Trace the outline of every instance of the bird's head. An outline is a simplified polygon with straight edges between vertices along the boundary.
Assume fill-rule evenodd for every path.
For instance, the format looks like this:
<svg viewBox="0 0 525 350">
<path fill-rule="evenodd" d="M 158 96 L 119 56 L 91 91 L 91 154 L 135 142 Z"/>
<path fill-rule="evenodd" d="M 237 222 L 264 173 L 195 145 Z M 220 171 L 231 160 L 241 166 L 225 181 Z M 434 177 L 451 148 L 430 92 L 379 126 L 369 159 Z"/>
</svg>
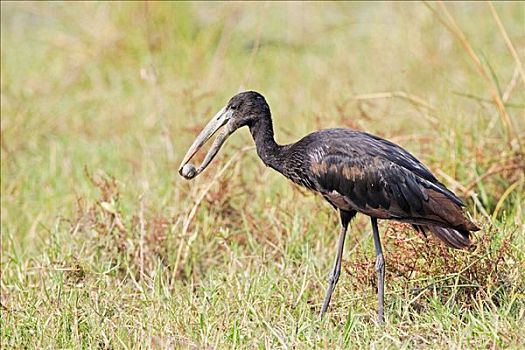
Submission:
<svg viewBox="0 0 525 350">
<path fill-rule="evenodd" d="M 179 169 L 179 174 L 188 179 L 194 178 L 206 168 L 216 155 L 224 142 L 234 131 L 244 126 L 249 126 L 255 124 L 259 118 L 270 116 L 270 109 L 264 97 L 259 93 L 252 91 L 247 91 L 238 94 L 232 97 L 226 106 L 221 109 L 208 123 L 196 138 L 184 157 Z M 222 129 L 207 154 L 202 164 L 197 169 L 192 165 L 188 163 L 202 146 L 220 129 Z"/>
</svg>

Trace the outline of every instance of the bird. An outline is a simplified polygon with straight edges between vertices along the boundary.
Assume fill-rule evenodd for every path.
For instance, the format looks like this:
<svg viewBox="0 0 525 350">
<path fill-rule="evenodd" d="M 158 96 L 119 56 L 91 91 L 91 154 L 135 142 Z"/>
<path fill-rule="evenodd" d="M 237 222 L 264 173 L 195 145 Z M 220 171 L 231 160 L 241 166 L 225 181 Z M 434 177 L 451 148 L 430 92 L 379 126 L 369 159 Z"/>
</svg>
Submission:
<svg viewBox="0 0 525 350">
<path fill-rule="evenodd" d="M 340 276 L 344 243 L 350 221 L 359 213 L 370 217 L 376 257 L 375 268 L 377 276 L 377 323 L 384 323 L 384 284 L 386 266 L 378 228 L 378 220 L 392 220 L 411 224 L 415 230 L 424 234 L 432 234 L 451 248 L 464 249 L 471 245 L 470 233 L 479 229 L 465 214 L 463 201 L 436 178 L 428 168 L 408 151 L 394 143 L 369 133 L 347 128 L 324 129 L 310 133 L 295 143 L 280 145 L 275 140 L 270 108 L 263 95 L 254 91 L 246 91 L 237 94 L 212 118 L 196 138 L 185 155 L 178 170 L 180 175 L 189 180 L 200 174 L 211 162 L 227 138 L 239 128 L 248 127 L 255 143 L 256 152 L 264 164 L 280 173 L 296 184 L 319 194 L 339 213 L 340 227 L 335 259 L 320 312 L 320 319 L 326 314 L 334 291 Z M 202 146 L 221 129 L 199 168 L 189 162 Z"/>
</svg>

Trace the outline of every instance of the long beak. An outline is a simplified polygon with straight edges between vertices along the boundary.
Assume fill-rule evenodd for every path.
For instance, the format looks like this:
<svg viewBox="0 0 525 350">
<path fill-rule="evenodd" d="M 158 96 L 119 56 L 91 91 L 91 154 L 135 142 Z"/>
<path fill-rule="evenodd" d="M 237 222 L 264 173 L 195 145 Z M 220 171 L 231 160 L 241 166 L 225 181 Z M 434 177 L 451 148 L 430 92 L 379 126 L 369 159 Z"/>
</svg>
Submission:
<svg viewBox="0 0 525 350">
<path fill-rule="evenodd" d="M 178 170 L 179 174 L 187 179 L 193 178 L 202 172 L 206 168 L 216 155 L 226 139 L 235 131 L 228 122 L 234 112 L 224 107 L 211 119 L 195 140 L 187 152 L 182 161 Z M 185 166 L 197 152 L 219 129 L 226 125 L 225 129 L 219 134 L 207 154 L 202 164 L 196 170 L 191 172 L 191 174 L 186 174 L 182 171 Z"/>
</svg>

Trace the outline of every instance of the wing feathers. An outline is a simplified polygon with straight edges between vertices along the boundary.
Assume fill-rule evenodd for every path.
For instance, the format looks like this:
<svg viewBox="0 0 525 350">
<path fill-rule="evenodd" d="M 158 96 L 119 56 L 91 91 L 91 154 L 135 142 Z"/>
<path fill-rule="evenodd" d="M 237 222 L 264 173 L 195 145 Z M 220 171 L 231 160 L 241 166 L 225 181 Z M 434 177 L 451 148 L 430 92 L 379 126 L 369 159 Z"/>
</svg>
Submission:
<svg viewBox="0 0 525 350">
<path fill-rule="evenodd" d="M 426 190 L 429 195 L 429 199 L 425 207 L 425 211 L 434 215 L 436 215 L 445 223 L 454 228 L 462 230 L 473 231 L 477 231 L 480 229 L 467 219 L 464 215 L 460 206 L 441 193 L 430 189 Z"/>
<path fill-rule="evenodd" d="M 460 249 L 470 246 L 469 231 L 463 230 L 459 230 L 433 225 L 428 225 L 427 228 L 437 237 L 447 245 L 453 248 Z"/>
<path fill-rule="evenodd" d="M 479 230 L 476 226 L 466 218 L 459 203 L 441 190 L 436 190 L 428 180 L 419 177 L 405 168 L 379 157 L 350 157 L 344 154 L 334 154 L 325 156 L 311 167 L 314 177 L 313 181 L 322 192 L 339 193 L 347 205 L 361 212 L 374 217 L 395 219 L 419 225 L 422 231 L 428 230 L 448 245 L 457 248 L 469 246 L 468 231 Z"/>
</svg>

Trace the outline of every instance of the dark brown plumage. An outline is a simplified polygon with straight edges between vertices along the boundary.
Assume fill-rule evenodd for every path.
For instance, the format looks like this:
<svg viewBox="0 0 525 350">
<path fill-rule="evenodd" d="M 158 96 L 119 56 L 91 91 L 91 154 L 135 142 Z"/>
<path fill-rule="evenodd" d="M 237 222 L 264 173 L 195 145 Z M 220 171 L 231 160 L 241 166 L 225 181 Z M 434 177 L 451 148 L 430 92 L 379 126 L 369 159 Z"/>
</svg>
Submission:
<svg viewBox="0 0 525 350">
<path fill-rule="evenodd" d="M 336 259 L 321 314 L 325 314 L 340 273 L 342 253 L 348 223 L 358 212 L 371 217 L 376 254 L 376 268 L 378 272 L 379 320 L 383 321 L 384 261 L 377 225 L 377 219 L 391 219 L 412 224 L 416 230 L 424 234 L 430 232 L 450 247 L 464 248 L 470 245 L 469 232 L 479 230 L 463 213 L 463 202 L 434 177 L 428 168 L 407 151 L 392 142 L 367 133 L 349 129 L 327 129 L 313 132 L 295 143 L 287 145 L 278 145 L 274 139 L 270 109 L 263 96 L 252 91 L 235 95 L 229 102 L 209 123 L 194 142 L 181 164 L 180 171 L 183 176 L 183 169 L 194 154 L 218 129 L 224 126 L 224 130 L 217 138 L 199 169 L 187 173 L 194 177 L 204 170 L 216 154 L 226 138 L 238 128 L 248 126 L 255 142 L 258 155 L 266 165 L 276 170 L 294 182 L 320 194 L 340 213 L 341 229 Z"/>
<path fill-rule="evenodd" d="M 349 211 L 354 210 L 379 219 L 391 219 L 416 225 L 424 232 L 430 231 L 449 246 L 456 248 L 463 248 L 469 245 L 469 232 L 479 229 L 465 217 L 462 210 L 463 202 L 437 180 L 425 166 L 409 153 L 393 143 L 369 134 L 347 129 L 328 129 L 313 133 L 291 146 L 286 152 L 310 155 L 306 170 L 299 176 L 296 172 L 283 169 L 284 174 L 293 180 L 322 194 L 325 199 L 338 209 Z"/>
</svg>

